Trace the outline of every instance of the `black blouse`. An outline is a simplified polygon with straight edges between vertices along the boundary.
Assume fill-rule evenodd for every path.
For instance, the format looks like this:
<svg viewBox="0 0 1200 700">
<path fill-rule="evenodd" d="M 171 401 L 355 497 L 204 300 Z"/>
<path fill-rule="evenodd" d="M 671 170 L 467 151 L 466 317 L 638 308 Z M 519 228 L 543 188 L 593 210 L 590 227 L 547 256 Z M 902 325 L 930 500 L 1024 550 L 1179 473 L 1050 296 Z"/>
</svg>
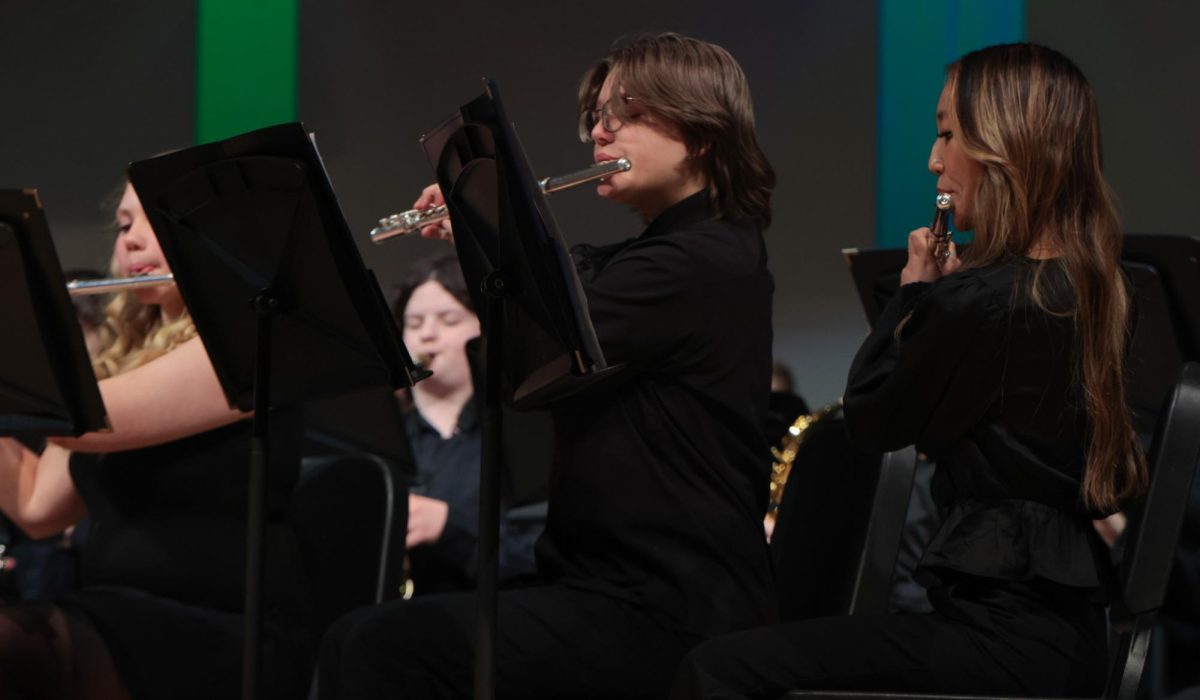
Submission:
<svg viewBox="0 0 1200 700">
<path fill-rule="evenodd" d="M 237 665 L 241 654 L 245 581 L 246 520 L 251 422 L 244 421 L 156 446 L 102 455 L 72 454 L 71 475 L 93 521 L 82 555 L 84 587 L 55 603 L 86 617 L 101 635 L 127 688 L 133 697 L 236 697 L 238 684 Z M 304 695 L 317 639 L 313 602 L 299 547 L 286 513 L 287 499 L 299 475 L 300 424 L 293 411 L 271 413 L 271 458 L 267 470 L 267 512 L 263 590 L 263 698 L 294 698 Z"/>
<path fill-rule="evenodd" d="M 81 561 L 84 586 L 114 586 L 137 589 L 185 603 L 229 611 L 240 611 L 244 604 L 246 515 L 251 421 L 241 422 L 156 446 L 102 455 L 72 454 L 70 472 L 92 521 Z M 266 605 L 305 620 L 311 605 L 297 547 L 285 514 L 286 500 L 298 477 L 298 423 L 291 414 L 274 414 L 271 421 L 271 463 L 268 468 L 267 558 L 264 579 Z"/>
<path fill-rule="evenodd" d="M 405 415 L 405 429 L 411 445 L 419 476 L 419 486 L 412 492 L 446 502 L 449 508 L 446 525 L 440 538 L 428 546 L 410 551 L 418 591 L 422 593 L 470 589 L 474 584 L 476 569 L 476 549 L 478 533 L 479 476 L 481 453 L 481 427 L 474 399 L 465 405 L 458 419 L 456 432 L 446 439 L 414 409 Z"/>
<path fill-rule="evenodd" d="M 922 557 L 921 569 L 936 576 L 949 571 L 1007 580 L 1045 579 L 1070 586 L 1093 587 L 1100 583 L 1093 557 L 1094 535 L 1090 520 L 1102 514 L 1086 512 L 1079 495 L 1085 461 L 1087 422 L 1081 389 L 1072 368 L 1076 337 L 1070 312 L 1075 296 L 1065 272 L 1054 262 L 1041 263 L 1023 258 L 952 274 L 934 283 L 909 283 L 890 301 L 852 364 L 845 399 L 845 416 L 853 440 L 872 449 L 893 450 L 912 443 L 938 463 L 931 490 L 945 520 Z M 1029 292 L 1032 277 L 1038 276 L 1039 300 Z"/>
<path fill-rule="evenodd" d="M 405 415 L 405 426 L 417 468 L 419 483 L 411 492 L 448 503 L 448 516 L 443 532 L 436 542 L 408 550 L 416 595 L 473 590 L 476 584 L 481 451 L 482 447 L 482 418 L 476 398 L 472 397 L 460 412 L 455 432 L 446 439 L 415 409 Z M 501 582 L 533 573 L 534 544 L 541 532 L 541 521 L 535 516 L 513 518 L 503 503 L 500 523 L 499 564 Z"/>
<path fill-rule="evenodd" d="M 617 386 L 605 387 L 555 409 L 556 467 L 545 534 L 537 545 L 539 572 L 562 582 L 620 597 L 651 610 L 694 633 L 713 634 L 767 623 L 774 616 L 775 596 L 761 520 L 765 511 L 770 461 L 761 427 L 768 400 L 771 365 L 771 282 L 762 235 L 752 226 L 714 219 L 708 212 L 705 192 L 676 203 L 654 220 L 640 237 L 614 246 L 575 252 L 592 319 L 607 359 L 632 367 L 631 376 Z"/>
</svg>

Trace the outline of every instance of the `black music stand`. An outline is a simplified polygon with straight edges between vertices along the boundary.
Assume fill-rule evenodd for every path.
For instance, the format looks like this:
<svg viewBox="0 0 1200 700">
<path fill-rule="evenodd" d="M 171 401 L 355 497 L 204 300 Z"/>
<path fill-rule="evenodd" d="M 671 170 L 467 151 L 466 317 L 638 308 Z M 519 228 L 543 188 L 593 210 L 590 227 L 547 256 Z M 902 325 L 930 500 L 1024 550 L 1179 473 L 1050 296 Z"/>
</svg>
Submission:
<svg viewBox="0 0 1200 700">
<path fill-rule="evenodd" d="M 242 697 L 258 696 L 264 523 L 266 512 L 267 416 L 270 410 L 373 386 L 408 387 L 422 376 L 413 364 L 375 280 L 365 268 L 342 214 L 315 146 L 301 125 L 293 122 L 130 164 L 129 177 L 141 200 L 231 406 L 255 411 L 251 451 L 247 545 L 246 630 Z"/>
<path fill-rule="evenodd" d="M 391 387 L 373 387 L 368 389 L 310 402 L 305 405 L 304 415 L 305 457 L 352 454 L 368 454 L 382 459 L 393 468 L 402 485 L 409 488 L 417 483 L 415 461 L 404 427 L 404 418 L 400 402 Z"/>
<path fill-rule="evenodd" d="M 110 428 L 75 311 L 66 290 L 66 284 L 36 190 L 0 190 L 0 325 L 8 336 L 0 345 L 0 435 L 29 437 L 76 436 L 89 432 Z"/>
<path fill-rule="evenodd" d="M 1164 398 L 1175 386 L 1181 366 L 1188 361 L 1200 361 L 1200 237 L 1143 234 L 1125 236 L 1121 264 L 1133 290 L 1135 320 L 1129 349 L 1127 398 L 1138 434 L 1151 435 Z M 873 325 L 884 307 L 899 288 L 899 275 L 908 257 L 904 249 L 848 250 L 843 250 L 869 323 Z"/>
<path fill-rule="evenodd" d="M 502 103 L 495 82 L 485 79 L 485 92 L 421 139 L 445 197 L 455 232 L 455 243 L 462 269 L 481 315 L 485 346 L 484 429 L 480 487 L 479 550 L 479 622 L 475 669 L 475 697 L 479 700 L 492 698 L 495 688 L 496 589 L 498 577 L 498 526 L 500 513 L 501 401 L 523 408 L 536 408 L 575 394 L 619 371 L 607 366 L 588 313 L 586 299 L 558 227 Z"/>
</svg>

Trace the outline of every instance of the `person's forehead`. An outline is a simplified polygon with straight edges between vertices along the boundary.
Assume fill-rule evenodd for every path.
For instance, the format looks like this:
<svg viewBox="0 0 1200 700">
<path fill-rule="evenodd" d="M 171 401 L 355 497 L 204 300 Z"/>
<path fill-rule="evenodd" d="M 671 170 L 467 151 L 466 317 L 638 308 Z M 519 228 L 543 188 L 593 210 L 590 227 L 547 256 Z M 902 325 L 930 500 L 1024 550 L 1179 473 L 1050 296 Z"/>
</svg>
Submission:
<svg viewBox="0 0 1200 700">
<path fill-rule="evenodd" d="M 941 92 L 937 104 L 935 114 L 935 118 L 939 123 L 953 116 L 953 88 L 951 84 L 947 83 Z"/>
<path fill-rule="evenodd" d="M 119 203 L 117 209 L 118 213 L 130 213 L 137 208 L 139 204 L 135 191 L 129 186 L 127 186 Z"/>
<path fill-rule="evenodd" d="M 601 85 L 600 89 L 597 94 L 598 101 L 603 102 L 611 93 L 615 78 L 615 72 L 610 72 L 605 78 Z"/>
<path fill-rule="evenodd" d="M 424 313 L 442 313 L 448 311 L 465 311 L 465 307 L 443 286 L 435 280 L 429 280 L 418 286 L 410 296 L 406 308 L 406 312 L 411 309 L 418 309 Z"/>
</svg>

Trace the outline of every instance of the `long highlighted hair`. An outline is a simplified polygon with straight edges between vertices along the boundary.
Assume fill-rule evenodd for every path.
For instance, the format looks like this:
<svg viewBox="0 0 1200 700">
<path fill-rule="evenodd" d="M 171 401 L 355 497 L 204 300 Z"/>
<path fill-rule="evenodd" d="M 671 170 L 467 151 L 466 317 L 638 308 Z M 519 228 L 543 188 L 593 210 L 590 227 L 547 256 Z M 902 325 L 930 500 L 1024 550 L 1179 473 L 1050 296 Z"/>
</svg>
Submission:
<svg viewBox="0 0 1200 700">
<path fill-rule="evenodd" d="M 1125 348 L 1128 340 L 1130 299 L 1120 265 L 1122 230 L 1111 190 L 1103 177 L 1099 115 L 1092 91 L 1082 72 L 1065 55 L 1032 43 L 992 46 L 967 54 L 948 67 L 947 81 L 952 88 L 963 150 L 982 165 L 983 173 L 973 198 L 975 239 L 963 262 L 971 268 L 1026 254 L 1043 245 L 1057 252 L 1057 258 L 1043 262 L 1030 281 L 1033 300 L 1042 304 L 1041 273 L 1049 265 L 1060 265 L 1075 290 L 1076 304 L 1070 311 L 1077 333 L 1074 368 L 1082 389 L 1090 428 L 1085 472 L 1081 487 L 1082 502 L 1092 510 L 1109 513 L 1144 490 L 1148 479 L 1146 463 L 1133 429 L 1125 397 Z"/>
</svg>

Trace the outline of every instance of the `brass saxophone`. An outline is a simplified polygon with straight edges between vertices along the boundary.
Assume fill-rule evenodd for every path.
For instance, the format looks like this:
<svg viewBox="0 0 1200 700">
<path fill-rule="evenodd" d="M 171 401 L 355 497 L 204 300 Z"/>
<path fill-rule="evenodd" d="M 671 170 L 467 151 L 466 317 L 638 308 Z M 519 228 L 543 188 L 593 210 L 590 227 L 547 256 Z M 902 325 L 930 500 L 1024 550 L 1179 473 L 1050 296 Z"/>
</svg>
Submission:
<svg viewBox="0 0 1200 700">
<path fill-rule="evenodd" d="M 779 509 L 793 464 L 800 448 L 812 426 L 823 419 L 841 409 L 842 403 L 840 398 L 836 403 L 827 405 L 812 413 L 800 415 L 787 430 L 778 448 L 772 447 L 773 464 L 770 479 L 770 487 L 767 512 L 764 521 L 764 525 L 768 533 L 772 532 L 777 518 Z"/>
</svg>

